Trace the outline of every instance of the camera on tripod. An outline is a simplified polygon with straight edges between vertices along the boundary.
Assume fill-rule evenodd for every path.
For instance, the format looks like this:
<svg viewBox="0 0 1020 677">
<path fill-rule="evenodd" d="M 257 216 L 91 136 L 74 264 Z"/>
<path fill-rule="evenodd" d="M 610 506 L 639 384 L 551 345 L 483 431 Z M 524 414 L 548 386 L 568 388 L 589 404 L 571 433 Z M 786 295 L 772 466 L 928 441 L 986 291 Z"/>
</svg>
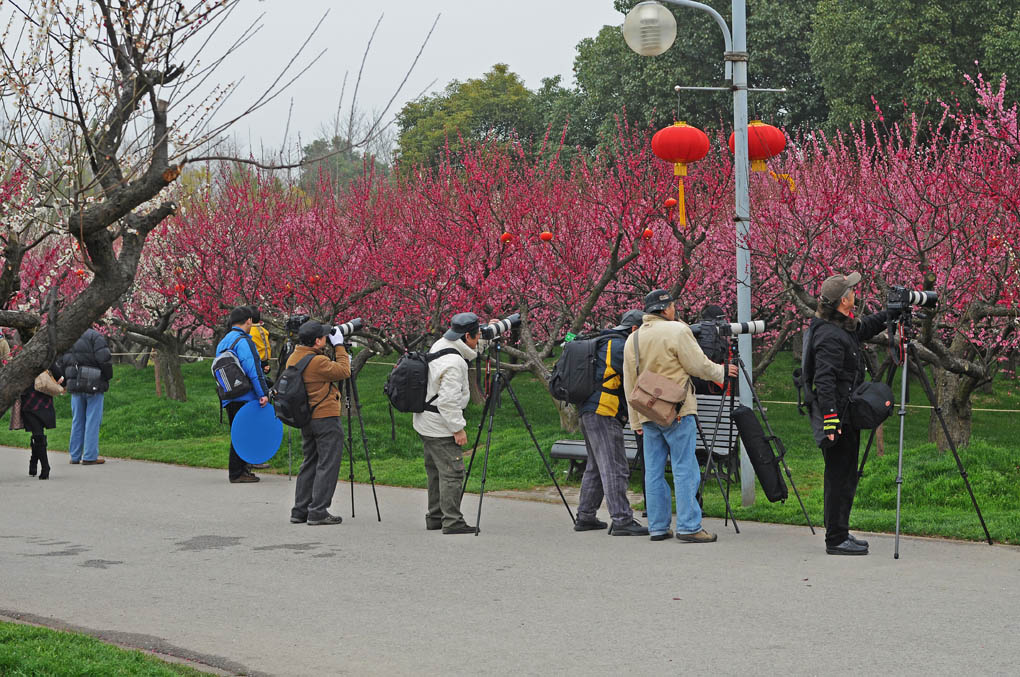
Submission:
<svg viewBox="0 0 1020 677">
<path fill-rule="evenodd" d="M 699 337 L 703 331 L 711 331 L 717 336 L 732 336 L 746 333 L 754 335 L 765 331 L 765 322 L 762 320 L 754 320 L 749 322 L 739 323 L 732 323 L 719 320 L 706 320 L 690 326 L 690 328 L 695 337 Z"/>
<path fill-rule="evenodd" d="M 296 336 L 302 324 L 311 319 L 309 315 L 305 314 L 296 314 L 289 317 L 285 322 L 284 327 L 287 333 L 290 335 Z"/>
<path fill-rule="evenodd" d="M 938 299 L 935 291 L 920 291 L 910 290 L 901 286 L 891 286 L 887 298 L 887 309 L 892 310 L 901 311 L 906 310 L 913 306 L 924 308 L 936 308 Z"/>
<path fill-rule="evenodd" d="M 481 338 L 488 340 L 493 340 L 519 326 L 521 321 L 520 314 L 515 313 L 497 322 L 481 326 L 480 331 Z"/>
<path fill-rule="evenodd" d="M 343 324 L 336 325 L 340 331 L 342 335 L 346 337 L 361 329 L 364 325 L 362 318 L 355 318 Z"/>
</svg>

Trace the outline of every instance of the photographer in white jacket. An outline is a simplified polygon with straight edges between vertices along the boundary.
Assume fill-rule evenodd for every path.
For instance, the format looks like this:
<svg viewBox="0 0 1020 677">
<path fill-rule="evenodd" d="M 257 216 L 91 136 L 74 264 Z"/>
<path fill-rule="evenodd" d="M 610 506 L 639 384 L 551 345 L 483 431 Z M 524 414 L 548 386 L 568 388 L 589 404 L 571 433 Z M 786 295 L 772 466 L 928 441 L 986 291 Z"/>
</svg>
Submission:
<svg viewBox="0 0 1020 677">
<path fill-rule="evenodd" d="M 465 522 L 460 507 L 465 470 L 461 447 L 467 443 L 466 424 L 463 412 L 470 402 L 468 362 L 476 357 L 479 340 L 479 318 L 473 313 L 458 313 L 452 318 L 449 330 L 430 349 L 430 353 L 447 352 L 429 363 L 429 374 L 426 399 L 427 411 L 413 414 L 413 427 L 423 440 L 425 468 L 428 480 L 428 511 L 426 515 L 426 530 L 441 530 L 445 534 L 461 534 L 474 533 L 476 529 Z"/>
</svg>

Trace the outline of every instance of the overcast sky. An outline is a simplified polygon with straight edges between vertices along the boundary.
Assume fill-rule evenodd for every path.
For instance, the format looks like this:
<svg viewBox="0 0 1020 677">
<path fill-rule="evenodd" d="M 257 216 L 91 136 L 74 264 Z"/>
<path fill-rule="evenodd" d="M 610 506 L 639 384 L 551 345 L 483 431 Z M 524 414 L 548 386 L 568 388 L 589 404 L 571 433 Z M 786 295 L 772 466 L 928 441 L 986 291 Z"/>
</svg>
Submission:
<svg viewBox="0 0 1020 677">
<path fill-rule="evenodd" d="M 571 84 L 575 46 L 582 38 L 594 36 L 604 24 L 620 25 L 623 17 L 613 9 L 613 0 L 506 0 L 497 3 L 484 0 L 389 0 L 385 2 L 355 2 L 348 0 L 244 0 L 232 20 L 235 32 L 221 31 L 206 54 L 222 52 L 245 24 L 264 12 L 263 29 L 219 70 L 219 80 L 244 80 L 222 115 L 235 114 L 258 96 L 280 71 L 327 9 L 330 13 L 303 55 L 302 65 L 324 48 L 328 52 L 282 96 L 234 127 L 234 137 L 243 143 L 275 149 L 281 145 L 292 97 L 293 107 L 289 147 L 295 142 L 298 131 L 305 143 L 318 135 L 322 124 L 334 117 L 344 73 L 350 71 L 349 82 L 353 82 L 371 30 L 382 13 L 383 19 L 365 66 L 358 106 L 366 112 L 382 110 L 406 71 L 438 13 L 440 20 L 414 71 L 386 116 L 390 120 L 403 104 L 429 86 L 429 92 L 444 88 L 448 82 L 482 76 L 494 63 L 506 63 L 534 90 L 544 77 L 561 74 L 565 84 Z M 349 109 L 351 88 L 349 84 L 345 109 Z"/>
</svg>

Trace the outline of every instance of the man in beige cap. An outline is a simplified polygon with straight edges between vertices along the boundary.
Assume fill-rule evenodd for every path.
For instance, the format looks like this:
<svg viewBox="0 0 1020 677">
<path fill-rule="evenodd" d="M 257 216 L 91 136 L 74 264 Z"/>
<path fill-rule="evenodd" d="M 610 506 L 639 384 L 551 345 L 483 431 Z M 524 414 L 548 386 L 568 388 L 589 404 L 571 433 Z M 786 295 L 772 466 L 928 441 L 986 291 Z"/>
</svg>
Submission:
<svg viewBox="0 0 1020 677">
<path fill-rule="evenodd" d="M 857 486 L 857 468 L 860 434 L 851 421 L 846 420 L 850 395 L 864 379 L 865 369 L 861 345 L 880 332 L 886 326 L 890 311 L 884 311 L 857 319 L 853 312 L 856 301 L 854 288 L 861 280 L 861 274 L 854 272 L 848 275 L 832 275 L 821 286 L 816 315 L 804 337 L 803 373 L 814 437 L 824 456 L 824 520 L 826 527 L 826 553 L 834 555 L 868 555 L 868 543 L 849 534 L 849 518 Z"/>
</svg>

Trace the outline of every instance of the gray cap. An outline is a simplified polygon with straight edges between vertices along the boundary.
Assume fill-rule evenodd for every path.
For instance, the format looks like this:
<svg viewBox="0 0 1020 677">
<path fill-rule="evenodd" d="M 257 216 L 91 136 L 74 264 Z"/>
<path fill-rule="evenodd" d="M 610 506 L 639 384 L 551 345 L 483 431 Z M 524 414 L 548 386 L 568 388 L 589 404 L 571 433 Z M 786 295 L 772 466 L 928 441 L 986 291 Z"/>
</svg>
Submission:
<svg viewBox="0 0 1020 677">
<path fill-rule="evenodd" d="M 644 299 L 644 313 L 652 313 L 660 311 L 668 307 L 674 300 L 668 290 L 662 289 L 651 291 Z"/>
<path fill-rule="evenodd" d="M 846 276 L 839 274 L 828 277 L 823 283 L 821 287 L 819 300 L 824 304 L 829 305 L 838 305 L 841 299 L 856 285 L 862 280 L 861 275 L 857 272 L 853 272 Z"/>
<path fill-rule="evenodd" d="M 444 337 L 449 340 L 458 340 L 466 334 L 472 334 L 479 329 L 480 323 L 478 316 L 471 312 L 465 312 L 454 315 L 451 320 L 449 329 L 445 332 Z"/>
<path fill-rule="evenodd" d="M 620 324 L 612 328 L 617 331 L 624 331 L 634 327 L 640 327 L 643 321 L 644 311 L 635 309 L 624 313 L 620 321 Z"/>
</svg>

